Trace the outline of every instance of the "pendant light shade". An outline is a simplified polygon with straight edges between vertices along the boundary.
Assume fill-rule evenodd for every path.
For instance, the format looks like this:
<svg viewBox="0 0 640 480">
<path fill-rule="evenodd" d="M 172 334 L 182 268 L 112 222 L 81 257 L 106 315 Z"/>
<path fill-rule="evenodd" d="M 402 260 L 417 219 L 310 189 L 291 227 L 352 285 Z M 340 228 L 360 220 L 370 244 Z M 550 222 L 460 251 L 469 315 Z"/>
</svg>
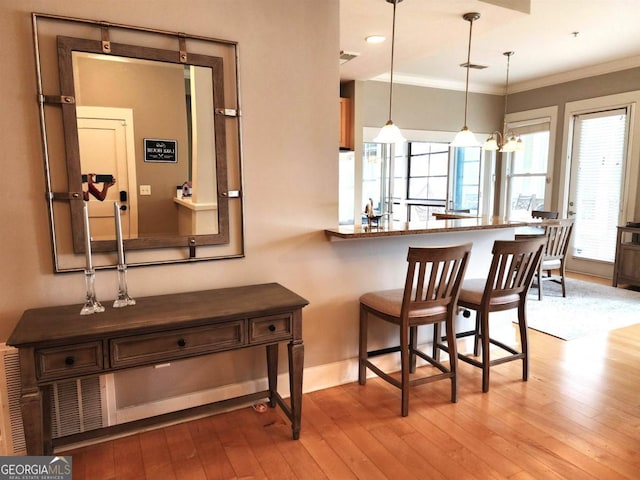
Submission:
<svg viewBox="0 0 640 480">
<path fill-rule="evenodd" d="M 377 143 L 396 143 L 405 142 L 406 140 L 401 133 L 399 128 L 395 125 L 391 119 L 393 86 L 393 70 L 394 56 L 395 38 L 396 6 L 403 0 L 385 0 L 389 3 L 393 3 L 393 19 L 392 28 L 391 51 L 390 84 L 389 82 L 389 113 L 388 120 L 377 136 L 372 140 Z"/>
<path fill-rule="evenodd" d="M 473 21 L 480 19 L 480 14 L 476 12 L 463 14 L 463 19 L 469 22 L 470 26 L 469 31 L 468 52 L 466 66 L 466 79 L 465 94 L 464 117 L 464 125 L 460 132 L 457 133 L 451 145 L 454 147 L 467 147 L 478 146 L 480 145 L 472 131 L 467 126 L 468 95 L 469 85 L 470 55 L 471 47 L 472 31 Z"/>
<path fill-rule="evenodd" d="M 467 147 L 476 147 L 480 145 L 474 133 L 465 126 L 464 128 L 457 133 L 452 142 L 450 146 L 462 148 Z"/>
<path fill-rule="evenodd" d="M 510 57 L 516 52 L 510 51 L 502 53 L 507 57 L 507 67 L 504 109 L 503 130 L 502 132 L 494 131 L 491 135 L 483 144 L 483 149 L 489 151 L 498 151 L 504 153 L 510 153 L 524 150 L 524 144 L 518 135 L 517 137 L 512 131 L 507 131 L 506 117 L 507 113 L 508 88 L 509 84 L 509 79 Z"/>
<path fill-rule="evenodd" d="M 403 136 L 399 128 L 390 120 L 389 120 L 373 140 L 376 143 L 396 143 L 405 142 L 406 140 Z"/>
</svg>

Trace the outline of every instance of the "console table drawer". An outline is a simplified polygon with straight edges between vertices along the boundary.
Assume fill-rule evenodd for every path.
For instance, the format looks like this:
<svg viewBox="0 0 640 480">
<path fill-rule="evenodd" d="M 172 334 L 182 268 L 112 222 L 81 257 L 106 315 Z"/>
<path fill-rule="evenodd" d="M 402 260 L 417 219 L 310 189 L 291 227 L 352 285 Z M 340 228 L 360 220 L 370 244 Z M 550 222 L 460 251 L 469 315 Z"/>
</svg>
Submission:
<svg viewBox="0 0 640 480">
<path fill-rule="evenodd" d="M 37 377 L 41 380 L 56 379 L 100 372 L 103 368 L 102 342 L 91 342 L 89 343 L 42 349 L 36 351 Z"/>
<path fill-rule="evenodd" d="M 238 321 L 217 325 L 193 328 L 114 339 L 110 341 L 111 367 L 118 367 L 158 362 L 200 354 L 225 350 L 245 344 L 244 321 Z"/>
<path fill-rule="evenodd" d="M 249 319 L 249 341 L 251 344 L 285 340 L 292 337 L 292 319 L 290 314 L 284 314 Z"/>
</svg>

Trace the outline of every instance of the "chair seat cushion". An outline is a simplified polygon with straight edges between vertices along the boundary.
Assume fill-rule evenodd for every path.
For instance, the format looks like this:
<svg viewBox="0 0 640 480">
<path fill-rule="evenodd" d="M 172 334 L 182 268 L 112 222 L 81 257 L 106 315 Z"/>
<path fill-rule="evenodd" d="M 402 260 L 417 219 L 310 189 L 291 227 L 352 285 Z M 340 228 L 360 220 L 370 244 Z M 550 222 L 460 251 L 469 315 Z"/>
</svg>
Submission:
<svg viewBox="0 0 640 480">
<path fill-rule="evenodd" d="M 400 318 L 404 289 L 394 289 L 388 290 L 364 293 L 359 299 L 360 303 L 372 309 L 387 315 Z M 435 307 L 427 308 L 410 311 L 409 316 L 411 318 L 426 317 L 446 313 L 447 309 L 445 306 L 437 306 Z"/>
<path fill-rule="evenodd" d="M 462 303 L 480 306 L 487 281 L 486 279 L 464 279 L 459 296 L 459 303 Z M 492 298 L 489 305 L 498 305 L 507 304 L 518 301 L 520 297 L 516 294 L 511 293 L 506 295 L 498 295 Z"/>
<path fill-rule="evenodd" d="M 561 263 L 560 259 L 553 259 L 549 260 L 543 260 L 541 264 L 543 270 L 559 269 L 561 267 Z"/>
</svg>

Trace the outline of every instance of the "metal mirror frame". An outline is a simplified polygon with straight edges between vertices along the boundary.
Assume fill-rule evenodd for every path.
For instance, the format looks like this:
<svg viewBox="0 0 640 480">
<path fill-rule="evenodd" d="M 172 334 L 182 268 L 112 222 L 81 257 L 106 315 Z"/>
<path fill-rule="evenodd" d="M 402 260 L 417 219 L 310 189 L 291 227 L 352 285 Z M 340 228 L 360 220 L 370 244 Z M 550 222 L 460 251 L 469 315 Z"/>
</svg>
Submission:
<svg viewBox="0 0 640 480">
<path fill-rule="evenodd" d="M 239 100 L 238 55 L 236 42 L 141 27 L 38 13 L 32 13 L 42 144 L 45 169 L 51 239 L 55 272 L 76 271 L 82 270 L 82 264 L 69 266 L 60 261 L 54 203 L 63 202 L 68 203 L 71 232 L 72 253 L 80 258 L 85 249 L 82 210 L 83 200 L 72 60 L 72 51 L 78 51 L 152 60 L 178 64 L 212 67 L 213 76 L 213 107 L 216 164 L 216 183 L 218 203 L 218 234 L 149 236 L 125 240 L 125 249 L 130 252 L 143 251 L 139 259 L 126 263 L 133 266 L 187 262 L 244 257 L 242 191 L 242 149 Z M 91 33 L 100 32 L 101 40 L 57 36 L 60 95 L 44 95 L 42 65 L 38 20 L 47 20 L 88 26 Z M 44 106 L 53 106 L 60 108 L 62 120 L 68 192 L 54 192 L 52 186 L 47 117 Z M 233 49 L 235 88 L 235 108 L 227 108 L 225 101 L 223 62 L 221 58 L 200 53 L 187 52 L 187 40 L 215 44 Z M 110 42 L 110 33 L 114 31 L 134 32 L 175 39 L 179 48 L 171 50 L 146 46 Z M 237 184 L 235 189 L 229 189 L 227 182 L 227 152 L 228 136 L 234 143 L 237 166 Z M 91 250 L 96 253 L 116 252 L 116 240 L 91 240 Z M 230 224 L 229 201 L 238 201 L 231 211 L 240 218 Z M 113 268 L 117 263 L 105 263 L 95 268 Z M 225 128 L 228 121 L 235 122 L 232 129 Z M 167 254 L 167 250 L 177 249 L 175 254 Z"/>
</svg>

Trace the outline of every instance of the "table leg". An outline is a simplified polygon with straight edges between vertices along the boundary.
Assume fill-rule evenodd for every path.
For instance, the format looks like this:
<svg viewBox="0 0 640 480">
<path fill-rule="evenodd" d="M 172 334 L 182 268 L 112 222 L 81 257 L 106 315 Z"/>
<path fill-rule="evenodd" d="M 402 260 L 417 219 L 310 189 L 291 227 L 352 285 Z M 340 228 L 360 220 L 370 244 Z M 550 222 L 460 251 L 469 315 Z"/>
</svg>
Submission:
<svg viewBox="0 0 640 480">
<path fill-rule="evenodd" d="M 302 340 L 298 340 L 288 344 L 289 370 L 290 394 L 291 418 L 292 423 L 293 439 L 295 440 L 299 439 L 301 423 L 302 391 L 304 359 L 304 346 Z"/>
<path fill-rule="evenodd" d="M 22 348 L 19 350 L 21 371 L 21 394 L 20 403 L 26 447 L 28 455 L 36 456 L 43 455 L 50 452 L 45 452 L 45 434 L 44 436 L 45 425 L 43 421 L 43 397 L 42 392 L 36 382 L 34 353 L 32 348 Z"/>
<path fill-rule="evenodd" d="M 277 391 L 277 381 L 278 359 L 278 344 L 266 345 L 267 363 L 268 382 L 269 394 L 269 406 L 273 409 L 277 403 L 276 399 Z"/>
<path fill-rule="evenodd" d="M 28 455 L 35 456 L 44 455 L 43 429 L 42 422 L 42 402 L 40 392 L 36 393 L 29 393 L 21 395 L 21 409 L 26 447 Z"/>
</svg>

